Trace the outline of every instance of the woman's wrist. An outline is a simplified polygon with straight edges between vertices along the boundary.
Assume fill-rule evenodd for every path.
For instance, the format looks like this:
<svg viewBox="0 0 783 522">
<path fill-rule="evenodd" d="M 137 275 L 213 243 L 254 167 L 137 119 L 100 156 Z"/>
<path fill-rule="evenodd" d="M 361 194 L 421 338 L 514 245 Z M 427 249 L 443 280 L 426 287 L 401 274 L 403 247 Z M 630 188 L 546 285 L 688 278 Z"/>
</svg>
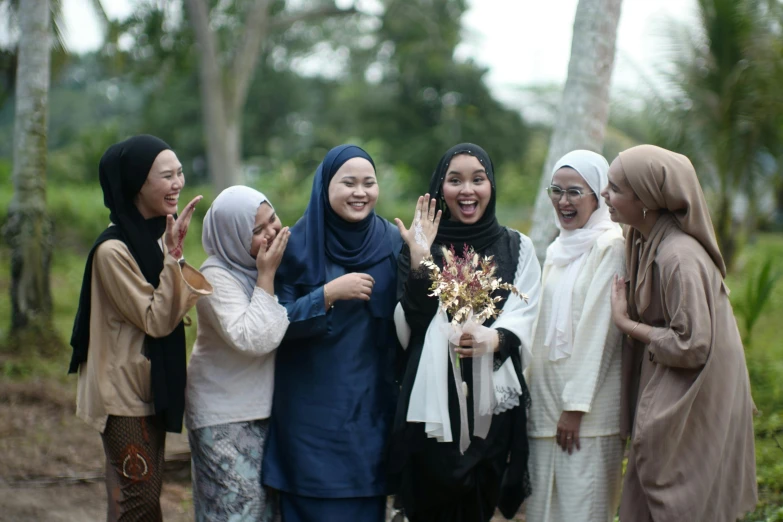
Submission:
<svg viewBox="0 0 783 522">
<path fill-rule="evenodd" d="M 262 286 L 265 284 L 274 282 L 274 272 L 271 273 L 259 271 L 257 278 L 257 286 Z"/>
<path fill-rule="evenodd" d="M 332 308 L 333 308 L 334 304 L 334 296 L 329 292 L 328 287 L 329 283 L 325 283 L 323 287 L 324 306 L 327 311 Z"/>
<path fill-rule="evenodd" d="M 638 326 L 638 322 L 633 320 L 626 316 L 623 318 L 621 328 L 620 328 L 623 333 L 627 335 L 631 335 L 632 330 Z"/>
<path fill-rule="evenodd" d="M 417 248 L 411 250 L 411 269 L 416 269 L 420 266 L 422 261 L 427 258 L 430 254 L 429 250 L 424 249 L 420 247 L 415 247 Z"/>
</svg>

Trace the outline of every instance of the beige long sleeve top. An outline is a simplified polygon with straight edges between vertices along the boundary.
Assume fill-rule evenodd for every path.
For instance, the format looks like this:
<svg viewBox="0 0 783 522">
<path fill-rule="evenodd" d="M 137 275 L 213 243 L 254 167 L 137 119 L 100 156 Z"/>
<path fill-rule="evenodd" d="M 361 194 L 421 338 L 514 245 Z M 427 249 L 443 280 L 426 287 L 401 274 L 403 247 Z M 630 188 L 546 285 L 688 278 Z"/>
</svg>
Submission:
<svg viewBox="0 0 783 522">
<path fill-rule="evenodd" d="M 191 430 L 213 425 L 269 418 L 271 412 L 273 396 L 275 353 L 289 325 L 286 309 L 275 298 L 257 285 L 249 296 L 243 285 L 225 269 L 213 266 L 204 269 L 204 274 L 215 289 L 212 295 L 199 301 L 197 307 L 199 321 L 197 338 L 188 368 L 188 380 L 186 396 L 186 423 Z"/>
<path fill-rule="evenodd" d="M 109 415 L 126 416 L 146 416 L 155 414 L 151 386 L 151 364 L 143 353 L 145 336 L 162 337 L 170 334 L 200 297 L 212 293 L 212 287 L 199 271 L 187 264 L 181 267 L 174 257 L 166 253 L 158 287 L 154 288 L 145 278 L 127 246 L 119 240 L 110 240 L 101 244 L 94 253 L 91 287 L 90 341 L 87 361 L 79 366 L 77 392 L 77 416 L 102 433 Z"/>
<path fill-rule="evenodd" d="M 621 333 L 612 321 L 610 300 L 611 284 L 615 274 L 625 274 L 624 238 L 619 230 L 611 230 L 602 234 L 588 254 L 577 278 L 572 297 L 572 330 L 575 334 L 572 356 L 555 361 L 549 361 L 550 348 L 543 345 L 551 320 L 552 299 L 565 268 L 546 263 L 542 274 L 543 290 L 533 344 L 533 358 L 528 376 L 532 404 L 530 413 L 528 433 L 530 437 L 555 437 L 559 418 L 563 411 L 585 411 L 580 427 L 580 437 L 590 437 L 614 435 L 620 433 L 621 345 Z"/>
</svg>

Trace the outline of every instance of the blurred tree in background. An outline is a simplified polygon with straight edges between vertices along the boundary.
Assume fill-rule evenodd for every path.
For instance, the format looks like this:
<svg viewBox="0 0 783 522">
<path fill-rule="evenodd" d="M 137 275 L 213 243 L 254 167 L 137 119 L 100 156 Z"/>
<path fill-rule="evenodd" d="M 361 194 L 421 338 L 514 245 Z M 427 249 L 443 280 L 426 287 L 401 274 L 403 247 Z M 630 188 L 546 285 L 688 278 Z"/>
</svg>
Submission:
<svg viewBox="0 0 783 522">
<path fill-rule="evenodd" d="M 546 256 L 546 249 L 558 234 L 558 227 L 552 218 L 551 201 L 545 190 L 551 184 L 552 170 L 556 162 L 569 151 L 584 149 L 601 152 L 609 116 L 611 79 L 614 65 L 617 31 L 621 14 L 622 0 L 580 0 L 576 10 L 567 79 L 555 122 L 537 193 L 530 236 L 533 241 L 539 261 L 543 262 Z"/>
<path fill-rule="evenodd" d="M 8 209 L 8 216 L 2 230 L 11 250 L 11 342 L 22 349 L 39 345 L 57 345 L 58 337 L 54 332 L 52 324 L 52 301 L 49 274 L 52 252 L 51 222 L 47 211 L 46 192 L 48 105 L 52 32 L 51 27 L 51 5 L 49 0 L 27 0 L 14 8 L 18 18 L 19 36 L 16 61 L 15 90 L 16 98 L 13 131 L 13 196 Z"/>
</svg>

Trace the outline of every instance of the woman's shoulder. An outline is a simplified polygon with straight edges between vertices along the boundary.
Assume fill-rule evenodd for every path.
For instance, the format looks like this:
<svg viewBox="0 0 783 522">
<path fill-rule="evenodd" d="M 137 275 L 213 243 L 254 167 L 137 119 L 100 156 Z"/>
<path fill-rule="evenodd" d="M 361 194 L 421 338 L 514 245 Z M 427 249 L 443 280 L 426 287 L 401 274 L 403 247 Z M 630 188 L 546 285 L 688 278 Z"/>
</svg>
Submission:
<svg viewBox="0 0 783 522">
<path fill-rule="evenodd" d="M 94 255 L 94 263 L 97 265 L 101 265 L 105 266 L 108 263 L 119 261 L 126 261 L 130 260 L 135 262 L 127 244 L 120 240 L 116 239 L 108 239 L 97 246 Z"/>
<path fill-rule="evenodd" d="M 505 237 L 509 240 L 518 245 L 523 250 L 534 249 L 533 243 L 531 239 L 526 235 L 519 231 L 510 227 L 504 226 L 505 233 L 506 233 Z"/>
<path fill-rule="evenodd" d="M 614 227 L 602 233 L 597 239 L 593 248 L 593 252 L 602 256 L 610 252 L 615 252 L 619 255 L 625 256 L 625 240 L 621 227 Z"/>
<path fill-rule="evenodd" d="M 242 285 L 236 276 L 232 273 L 231 269 L 223 266 L 212 264 L 214 265 L 204 266 L 199 270 L 215 289 L 219 288 L 223 289 L 228 288 L 234 289 L 234 288 L 242 290 Z"/>
<path fill-rule="evenodd" d="M 686 271 L 706 273 L 717 268 L 706 250 L 697 239 L 683 231 L 678 227 L 672 227 L 671 231 L 663 238 L 658 246 L 655 256 L 655 262 L 664 273 L 675 271 L 682 272 Z"/>
</svg>

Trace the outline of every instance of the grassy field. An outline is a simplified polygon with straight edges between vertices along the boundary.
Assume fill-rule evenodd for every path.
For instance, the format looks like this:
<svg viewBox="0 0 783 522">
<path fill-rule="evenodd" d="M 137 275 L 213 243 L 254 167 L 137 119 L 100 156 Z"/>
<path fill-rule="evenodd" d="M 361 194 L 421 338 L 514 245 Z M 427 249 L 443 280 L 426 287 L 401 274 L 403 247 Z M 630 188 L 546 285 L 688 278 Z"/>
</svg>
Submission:
<svg viewBox="0 0 783 522">
<path fill-rule="evenodd" d="M 755 423 L 760 502 L 756 511 L 746 521 L 783 521 L 783 395 L 783 346 L 778 322 L 783 315 L 783 281 L 779 281 L 754 329 L 752 343 L 745 347 L 754 399 L 759 410 Z M 102 196 L 98 186 L 84 187 L 56 187 L 49 190 L 49 207 L 53 218 L 56 242 L 52 270 L 55 325 L 65 343 L 69 339 L 78 299 L 86 252 L 94 239 L 107 224 L 109 212 L 102 206 Z M 54 355 L 43 357 L 35 346 L 24 353 L 0 355 L 0 379 L 21 382 L 33 380 L 38 382 L 55 381 L 61 385 L 75 382 L 65 374 L 71 349 L 64 349 Z M 763 234 L 745 248 L 728 280 L 733 300 L 738 302 L 744 298 L 748 282 L 753 279 L 766 259 L 783 260 L 783 235 Z M 212 198 L 210 192 L 188 187 L 183 195 L 183 201 L 188 201 L 197 194 L 204 193 L 205 199 L 198 208 L 186 241 L 185 253 L 190 263 L 198 267 L 205 257 L 200 244 L 202 219 Z M 285 224 L 292 224 L 306 203 L 308 189 L 295 196 L 286 196 L 281 186 L 274 185 L 264 190 L 274 203 Z M 9 286 L 9 253 L 5 245 L 0 250 L 0 339 L 6 338 L 10 317 Z M 398 216 L 409 219 L 406 213 L 407 204 L 390 199 L 382 199 L 378 212 L 388 218 Z M 503 221 L 522 228 L 524 216 L 512 208 L 498 209 L 503 216 L 513 218 Z M 4 222 L 11 191 L 0 192 L 0 222 Z M 195 338 L 195 319 L 194 325 L 186 330 L 190 349 Z M 775 265 L 779 271 L 783 266 L 779 260 Z M 741 329 L 745 323 L 738 317 Z"/>
</svg>

